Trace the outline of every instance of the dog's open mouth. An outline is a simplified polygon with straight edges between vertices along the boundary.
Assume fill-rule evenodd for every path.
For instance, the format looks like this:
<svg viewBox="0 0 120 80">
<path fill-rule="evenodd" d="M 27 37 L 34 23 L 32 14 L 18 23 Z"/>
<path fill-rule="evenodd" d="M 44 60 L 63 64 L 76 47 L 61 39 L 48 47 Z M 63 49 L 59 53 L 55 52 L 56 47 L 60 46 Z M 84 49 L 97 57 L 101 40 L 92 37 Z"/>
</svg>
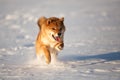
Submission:
<svg viewBox="0 0 120 80">
<path fill-rule="evenodd" d="M 58 36 L 56 36 L 52 35 L 52 36 L 56 41 L 60 42 L 61 40 L 62 39 Z"/>
</svg>

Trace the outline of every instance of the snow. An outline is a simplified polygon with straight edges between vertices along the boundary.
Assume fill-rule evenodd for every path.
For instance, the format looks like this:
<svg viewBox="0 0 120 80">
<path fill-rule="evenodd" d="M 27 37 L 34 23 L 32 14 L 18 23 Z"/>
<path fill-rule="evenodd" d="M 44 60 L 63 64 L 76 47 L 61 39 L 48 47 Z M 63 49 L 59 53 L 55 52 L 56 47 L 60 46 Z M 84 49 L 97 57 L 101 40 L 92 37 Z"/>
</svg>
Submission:
<svg viewBox="0 0 120 80">
<path fill-rule="evenodd" d="M 120 24 L 120 1 L 118 0 L 1 0 L 0 3 L 0 40 L 0 80 L 97 80 L 120 80 Z M 64 50 L 59 53 L 57 60 L 48 65 L 37 61 L 35 53 L 35 48 L 34 46 L 36 37 L 38 32 L 37 21 L 40 16 L 44 16 L 49 17 L 53 16 L 60 17 L 65 16 L 65 24 L 66 28 L 65 37 L 65 46 Z"/>
</svg>

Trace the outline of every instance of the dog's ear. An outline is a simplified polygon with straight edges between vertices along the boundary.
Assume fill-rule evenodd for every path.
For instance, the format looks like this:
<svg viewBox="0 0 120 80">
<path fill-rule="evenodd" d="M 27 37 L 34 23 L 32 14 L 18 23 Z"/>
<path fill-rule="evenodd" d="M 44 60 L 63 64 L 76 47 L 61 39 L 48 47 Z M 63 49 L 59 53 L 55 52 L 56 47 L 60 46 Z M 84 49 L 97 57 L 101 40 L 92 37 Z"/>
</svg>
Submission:
<svg viewBox="0 0 120 80">
<path fill-rule="evenodd" d="M 60 21 L 64 22 L 64 17 L 62 17 L 61 16 Z"/>
<path fill-rule="evenodd" d="M 43 16 L 44 17 L 41 17 L 39 18 L 37 23 L 40 29 L 41 29 L 42 24 L 47 20 L 47 18 Z"/>
<path fill-rule="evenodd" d="M 49 25 L 52 21 L 53 20 L 49 19 L 47 21 L 47 25 Z"/>
</svg>

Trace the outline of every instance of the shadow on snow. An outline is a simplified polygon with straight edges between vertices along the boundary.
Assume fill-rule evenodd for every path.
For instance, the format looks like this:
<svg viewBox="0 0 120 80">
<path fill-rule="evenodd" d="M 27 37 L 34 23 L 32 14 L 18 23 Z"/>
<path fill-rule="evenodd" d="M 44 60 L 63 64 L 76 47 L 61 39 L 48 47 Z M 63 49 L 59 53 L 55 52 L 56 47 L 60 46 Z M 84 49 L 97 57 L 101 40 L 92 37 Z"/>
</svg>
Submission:
<svg viewBox="0 0 120 80">
<path fill-rule="evenodd" d="M 103 59 L 107 61 L 120 60 L 120 52 L 113 52 L 109 53 L 103 54 L 88 56 L 86 56 L 74 55 L 66 56 L 62 58 L 62 60 L 69 61 L 76 61 L 83 60 L 96 59 Z"/>
</svg>

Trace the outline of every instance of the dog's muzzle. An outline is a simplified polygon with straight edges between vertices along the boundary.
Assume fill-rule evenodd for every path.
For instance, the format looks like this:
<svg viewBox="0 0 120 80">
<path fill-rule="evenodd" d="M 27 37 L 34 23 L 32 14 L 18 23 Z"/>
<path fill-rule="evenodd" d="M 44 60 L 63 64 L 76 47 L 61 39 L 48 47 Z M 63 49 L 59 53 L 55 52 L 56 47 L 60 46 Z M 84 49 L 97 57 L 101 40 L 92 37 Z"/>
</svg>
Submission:
<svg viewBox="0 0 120 80">
<path fill-rule="evenodd" d="M 53 39 L 59 42 L 61 41 L 61 36 L 60 38 L 61 33 L 60 36 L 58 33 L 58 36 L 56 36 L 52 35 Z"/>
</svg>

